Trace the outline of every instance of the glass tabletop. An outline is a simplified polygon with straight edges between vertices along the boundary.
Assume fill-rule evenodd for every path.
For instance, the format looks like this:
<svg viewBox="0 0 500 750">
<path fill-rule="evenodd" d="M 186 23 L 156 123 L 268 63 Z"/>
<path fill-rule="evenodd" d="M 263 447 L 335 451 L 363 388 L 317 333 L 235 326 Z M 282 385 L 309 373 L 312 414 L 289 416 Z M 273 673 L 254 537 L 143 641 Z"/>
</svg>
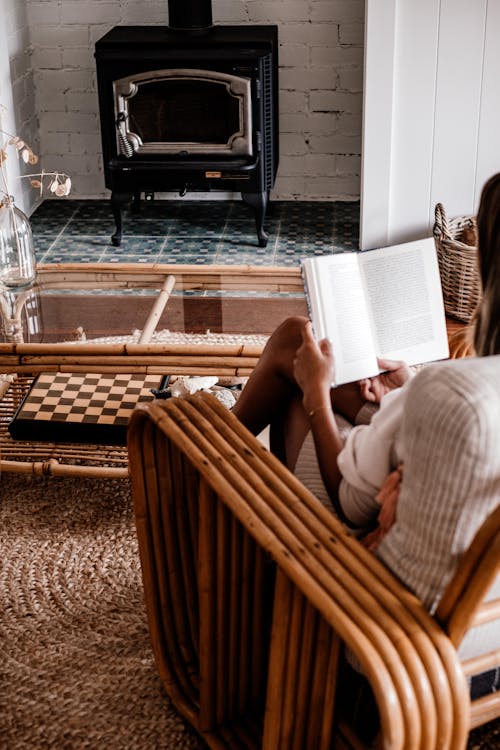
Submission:
<svg viewBox="0 0 500 750">
<path fill-rule="evenodd" d="M 35 285 L 25 291 L 0 293 L 1 322 L 0 343 L 46 344 L 77 341 L 110 343 L 121 340 L 155 344 L 163 343 L 167 334 L 242 336 L 267 336 L 289 315 L 306 314 L 306 306 L 299 268 L 243 266 L 205 266 L 98 263 L 94 264 L 63 264 L 39 266 Z M 172 277 L 172 290 L 165 290 L 166 282 Z"/>
<path fill-rule="evenodd" d="M 30 389 L 38 373 L 63 373 L 86 378 L 88 373 L 185 376 L 209 376 L 246 378 L 255 366 L 268 336 L 284 317 L 306 311 L 302 282 L 298 269 L 272 267 L 159 265 L 101 263 L 97 264 L 63 264 L 38 266 L 36 283 L 32 288 L 14 293 L 0 291 L 0 462 L 2 470 L 56 475 L 128 476 L 127 452 L 125 447 L 67 443 L 56 444 L 12 439 L 8 428 L 19 405 Z M 145 341 L 140 340 L 148 327 L 150 332 Z M 174 277 L 170 294 L 166 284 Z"/>
</svg>

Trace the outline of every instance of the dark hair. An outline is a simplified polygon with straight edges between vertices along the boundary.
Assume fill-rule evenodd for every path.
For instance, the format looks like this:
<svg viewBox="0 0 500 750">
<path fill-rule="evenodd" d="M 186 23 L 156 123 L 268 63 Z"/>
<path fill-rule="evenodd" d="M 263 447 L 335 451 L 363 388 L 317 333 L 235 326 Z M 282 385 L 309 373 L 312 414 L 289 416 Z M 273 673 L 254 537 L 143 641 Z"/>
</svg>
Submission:
<svg viewBox="0 0 500 750">
<path fill-rule="evenodd" d="M 482 285 L 482 297 L 476 313 L 474 336 L 474 349 L 478 356 L 500 354 L 500 172 L 489 179 L 483 187 L 477 218 L 479 271 Z"/>
</svg>

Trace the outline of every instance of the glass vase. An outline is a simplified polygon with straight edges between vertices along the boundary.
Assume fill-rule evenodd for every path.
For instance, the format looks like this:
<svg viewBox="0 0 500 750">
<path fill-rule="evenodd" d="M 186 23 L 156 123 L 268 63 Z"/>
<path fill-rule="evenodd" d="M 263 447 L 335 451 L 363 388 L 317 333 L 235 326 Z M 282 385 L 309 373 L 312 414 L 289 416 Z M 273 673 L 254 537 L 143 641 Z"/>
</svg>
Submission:
<svg viewBox="0 0 500 750">
<path fill-rule="evenodd" d="M 2 196 L 0 204 L 0 290 L 13 291 L 29 288 L 36 279 L 36 262 L 31 228 L 29 220 L 25 213 L 16 206 L 12 196 Z"/>
</svg>

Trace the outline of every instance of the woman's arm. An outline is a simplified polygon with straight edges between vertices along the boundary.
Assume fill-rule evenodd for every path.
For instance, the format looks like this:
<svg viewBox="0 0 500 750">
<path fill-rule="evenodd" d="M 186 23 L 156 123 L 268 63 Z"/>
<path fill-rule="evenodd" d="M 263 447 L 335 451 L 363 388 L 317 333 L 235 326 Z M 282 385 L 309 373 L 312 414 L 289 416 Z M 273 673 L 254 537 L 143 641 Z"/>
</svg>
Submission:
<svg viewBox="0 0 500 750">
<path fill-rule="evenodd" d="M 317 457 L 323 481 L 334 506 L 338 509 L 338 490 L 342 476 L 337 465 L 337 457 L 344 446 L 334 416 L 331 400 L 331 390 L 335 375 L 335 364 L 330 342 L 325 339 L 317 343 L 313 336 L 310 321 L 303 328 L 302 343 L 297 350 L 293 364 L 295 379 L 302 391 L 302 403 L 309 421 L 314 440 Z"/>
</svg>

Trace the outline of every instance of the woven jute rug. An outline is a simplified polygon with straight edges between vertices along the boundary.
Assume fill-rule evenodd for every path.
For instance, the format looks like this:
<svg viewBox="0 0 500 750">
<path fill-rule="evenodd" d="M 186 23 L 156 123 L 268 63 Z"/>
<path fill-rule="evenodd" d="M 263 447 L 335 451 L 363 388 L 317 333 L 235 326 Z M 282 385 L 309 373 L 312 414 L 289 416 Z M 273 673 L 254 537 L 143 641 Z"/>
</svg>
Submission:
<svg viewBox="0 0 500 750">
<path fill-rule="evenodd" d="M 48 478 L 2 474 L 0 480 L 0 750 L 165 750 L 206 750 L 206 745 L 176 712 L 164 692 L 152 656 L 143 601 L 142 585 L 128 480 Z M 500 749 L 500 727 L 496 724 L 476 731 L 469 742 L 469 750 Z"/>
<path fill-rule="evenodd" d="M 171 748 L 200 750 L 207 747 L 195 732 L 178 716 L 163 691 L 152 656 L 143 601 L 142 586 L 128 480 L 105 480 L 27 477 L 5 474 L 0 477 L 0 736 L 1 750 L 75 750 L 80 748 L 142 750 Z"/>
</svg>

